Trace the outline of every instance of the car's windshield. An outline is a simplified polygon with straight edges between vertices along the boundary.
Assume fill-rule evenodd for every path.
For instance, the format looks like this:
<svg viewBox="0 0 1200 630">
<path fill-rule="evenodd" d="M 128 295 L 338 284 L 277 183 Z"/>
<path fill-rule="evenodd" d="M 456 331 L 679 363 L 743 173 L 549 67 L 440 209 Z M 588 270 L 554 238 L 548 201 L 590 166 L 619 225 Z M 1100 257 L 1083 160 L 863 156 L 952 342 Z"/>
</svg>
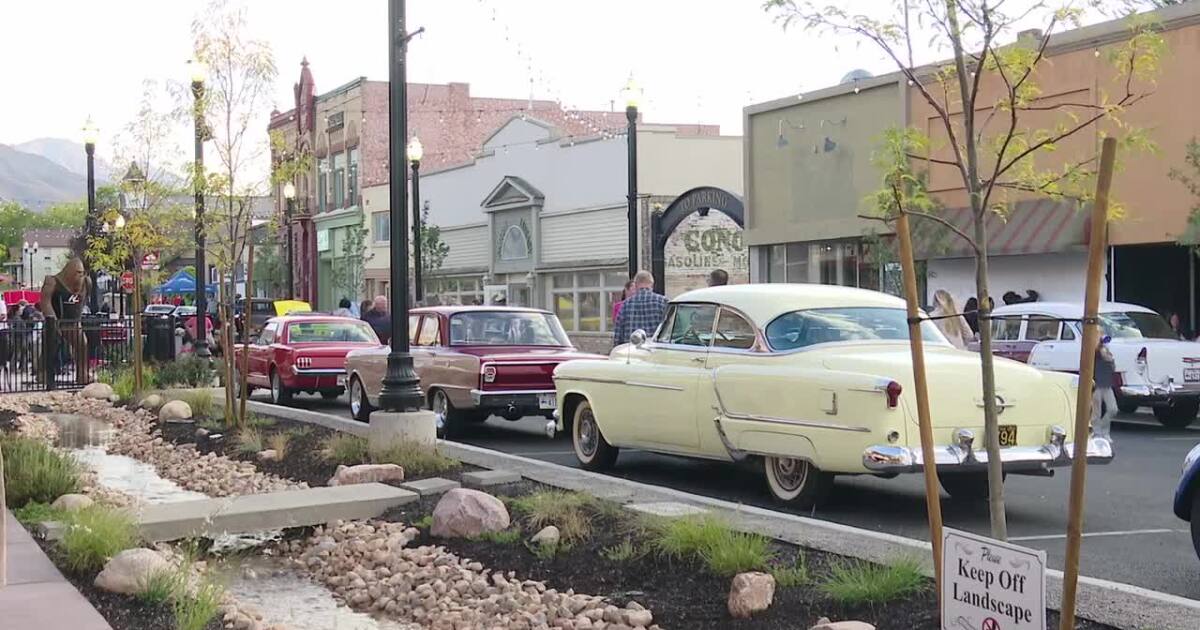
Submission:
<svg viewBox="0 0 1200 630">
<path fill-rule="evenodd" d="M 378 339 L 370 327 L 365 322 L 348 321 L 344 322 L 295 322 L 288 325 L 289 343 L 324 342 L 378 343 Z"/>
<path fill-rule="evenodd" d="M 144 312 L 151 313 L 166 313 L 173 312 L 176 307 L 169 305 L 148 305 Z"/>
<path fill-rule="evenodd" d="M 453 314 L 450 319 L 450 345 L 525 345 L 567 347 L 571 345 L 557 318 L 553 314 L 534 312 L 477 311 Z"/>
<path fill-rule="evenodd" d="M 1148 312 L 1109 312 L 1098 315 L 1105 335 L 1115 338 L 1134 338 L 1175 339 L 1179 338 L 1164 318 L 1156 313 Z"/>
<path fill-rule="evenodd" d="M 809 309 L 791 312 L 778 317 L 766 327 L 767 340 L 772 349 L 778 351 L 790 350 L 823 343 L 869 340 L 888 340 L 907 341 L 909 337 L 906 312 L 902 309 L 873 307 L 848 307 Z M 944 339 L 931 321 L 924 321 L 921 325 L 923 339 L 930 342 L 945 343 Z"/>
</svg>

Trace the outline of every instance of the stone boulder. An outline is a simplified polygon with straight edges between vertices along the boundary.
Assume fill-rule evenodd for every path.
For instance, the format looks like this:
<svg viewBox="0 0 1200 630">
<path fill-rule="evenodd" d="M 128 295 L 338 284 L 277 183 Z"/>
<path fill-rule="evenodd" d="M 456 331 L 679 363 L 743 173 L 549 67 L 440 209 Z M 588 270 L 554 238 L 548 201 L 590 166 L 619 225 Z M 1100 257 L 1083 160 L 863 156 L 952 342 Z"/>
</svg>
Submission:
<svg viewBox="0 0 1200 630">
<path fill-rule="evenodd" d="M 151 394 L 144 397 L 139 403 L 140 408 L 153 411 L 161 407 L 163 403 L 162 396 L 158 394 Z"/>
<path fill-rule="evenodd" d="M 404 471 L 401 466 L 394 464 L 363 464 L 351 466 L 339 465 L 336 470 L 334 475 L 328 482 L 329 486 L 349 485 L 376 482 L 404 481 Z"/>
<path fill-rule="evenodd" d="M 150 578 L 159 573 L 172 570 L 172 566 L 159 551 L 143 548 L 123 550 L 109 560 L 95 579 L 94 585 L 103 590 L 119 594 L 136 595 L 144 591 Z"/>
<path fill-rule="evenodd" d="M 80 396 L 90 399 L 103 400 L 107 401 L 109 397 L 114 395 L 113 389 L 110 385 L 105 383 L 96 382 L 86 385 L 80 392 Z"/>
<path fill-rule="evenodd" d="M 469 489 L 458 488 L 449 491 L 441 498 L 435 508 L 432 516 L 433 520 L 430 532 L 434 537 L 475 537 L 484 533 L 501 531 L 510 527 L 510 518 L 507 508 L 499 499 L 483 492 Z"/>
<path fill-rule="evenodd" d="M 557 546 L 560 541 L 561 535 L 559 528 L 553 525 L 544 527 L 531 538 L 531 542 L 536 545 L 550 547 Z"/>
<path fill-rule="evenodd" d="M 162 405 L 158 412 L 160 421 L 170 423 L 188 423 L 193 422 L 192 418 L 193 414 L 189 404 L 181 400 L 173 400 Z"/>
<path fill-rule="evenodd" d="M 742 619 L 750 618 L 754 613 L 766 610 L 772 603 L 776 585 L 774 577 L 769 574 L 758 572 L 749 572 L 736 575 L 733 579 L 728 600 L 728 611 L 732 617 Z"/>
<path fill-rule="evenodd" d="M 51 508 L 74 512 L 84 509 L 93 505 L 93 500 L 85 495 L 72 493 L 70 494 L 65 494 L 59 497 L 52 503 Z"/>
<path fill-rule="evenodd" d="M 866 622 L 858 621 L 846 621 L 832 622 L 827 618 L 822 617 L 810 630 L 875 630 L 875 626 Z"/>
<path fill-rule="evenodd" d="M 272 449 L 267 449 L 259 452 L 258 451 L 257 458 L 260 462 L 269 462 L 278 461 L 278 455 L 276 450 Z"/>
</svg>

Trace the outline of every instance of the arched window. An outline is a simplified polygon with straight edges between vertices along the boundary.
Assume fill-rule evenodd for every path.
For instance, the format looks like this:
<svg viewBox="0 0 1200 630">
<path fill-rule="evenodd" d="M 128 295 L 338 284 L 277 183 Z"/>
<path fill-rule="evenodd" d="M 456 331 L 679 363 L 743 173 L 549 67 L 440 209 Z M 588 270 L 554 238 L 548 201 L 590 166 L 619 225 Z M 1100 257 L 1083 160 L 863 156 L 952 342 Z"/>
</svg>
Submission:
<svg viewBox="0 0 1200 630">
<path fill-rule="evenodd" d="M 500 259 L 506 261 L 527 259 L 530 255 L 529 248 L 529 243 L 523 229 L 518 225 L 511 225 L 505 230 L 500 249 Z"/>
</svg>

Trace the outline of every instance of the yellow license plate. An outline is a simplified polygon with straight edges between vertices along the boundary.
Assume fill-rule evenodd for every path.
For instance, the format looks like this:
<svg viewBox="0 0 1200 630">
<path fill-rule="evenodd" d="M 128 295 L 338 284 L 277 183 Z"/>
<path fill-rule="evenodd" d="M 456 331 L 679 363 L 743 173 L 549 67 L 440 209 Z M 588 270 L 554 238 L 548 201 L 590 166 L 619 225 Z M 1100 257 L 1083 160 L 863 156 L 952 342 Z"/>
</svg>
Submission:
<svg viewBox="0 0 1200 630">
<path fill-rule="evenodd" d="M 999 425 L 999 443 L 1001 447 L 1017 446 L 1017 429 L 1016 425 Z"/>
</svg>

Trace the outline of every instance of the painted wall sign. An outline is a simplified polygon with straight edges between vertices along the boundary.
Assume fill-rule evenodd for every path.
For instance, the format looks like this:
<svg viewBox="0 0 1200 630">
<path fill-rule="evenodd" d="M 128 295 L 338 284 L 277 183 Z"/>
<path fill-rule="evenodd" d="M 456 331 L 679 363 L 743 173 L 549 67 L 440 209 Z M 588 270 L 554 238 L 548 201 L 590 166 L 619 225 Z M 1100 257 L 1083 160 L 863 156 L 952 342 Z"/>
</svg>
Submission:
<svg viewBox="0 0 1200 630">
<path fill-rule="evenodd" d="M 706 281 L 710 272 L 721 268 L 730 274 L 730 284 L 745 283 L 749 281 L 749 254 L 743 238 L 743 231 L 736 223 L 722 212 L 709 212 L 706 217 L 695 213 L 686 218 L 668 238 L 664 252 L 666 267 L 666 295 L 673 297 L 685 291 L 706 286 Z"/>
<path fill-rule="evenodd" d="M 1018 546 L 950 528 L 943 528 L 942 630 L 1046 630 L 1045 581 L 1045 552 Z"/>
</svg>

